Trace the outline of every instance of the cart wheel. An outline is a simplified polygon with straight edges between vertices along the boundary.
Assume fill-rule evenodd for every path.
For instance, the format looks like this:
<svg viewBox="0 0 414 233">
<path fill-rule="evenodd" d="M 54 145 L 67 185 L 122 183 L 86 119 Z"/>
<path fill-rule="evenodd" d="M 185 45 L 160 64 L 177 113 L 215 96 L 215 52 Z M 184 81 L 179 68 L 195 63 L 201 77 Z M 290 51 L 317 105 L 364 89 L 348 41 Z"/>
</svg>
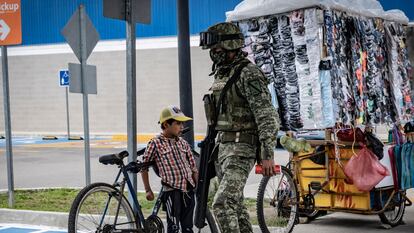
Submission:
<svg viewBox="0 0 414 233">
<path fill-rule="evenodd" d="M 386 211 L 380 214 L 379 215 L 380 219 L 382 223 L 387 224 L 393 227 L 398 225 L 402 222 L 405 209 L 405 202 L 404 198 L 399 195 L 393 198 L 398 198 L 397 203 L 396 202 L 394 206 L 391 202 L 390 207 L 386 209 Z"/>
</svg>

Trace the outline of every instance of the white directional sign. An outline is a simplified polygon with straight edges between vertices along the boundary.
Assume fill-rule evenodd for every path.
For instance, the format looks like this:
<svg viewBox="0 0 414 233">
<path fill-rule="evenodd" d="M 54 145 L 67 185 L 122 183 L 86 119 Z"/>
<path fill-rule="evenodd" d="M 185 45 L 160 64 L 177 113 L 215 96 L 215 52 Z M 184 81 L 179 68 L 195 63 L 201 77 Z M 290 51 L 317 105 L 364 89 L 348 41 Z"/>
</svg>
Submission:
<svg viewBox="0 0 414 233">
<path fill-rule="evenodd" d="M 69 71 L 67 70 L 60 70 L 59 73 L 59 84 L 61 87 L 65 87 L 69 86 L 70 76 Z"/>
<path fill-rule="evenodd" d="M 4 41 L 10 32 L 10 28 L 7 24 L 2 18 L 0 21 L 0 40 L 3 41 Z"/>
</svg>

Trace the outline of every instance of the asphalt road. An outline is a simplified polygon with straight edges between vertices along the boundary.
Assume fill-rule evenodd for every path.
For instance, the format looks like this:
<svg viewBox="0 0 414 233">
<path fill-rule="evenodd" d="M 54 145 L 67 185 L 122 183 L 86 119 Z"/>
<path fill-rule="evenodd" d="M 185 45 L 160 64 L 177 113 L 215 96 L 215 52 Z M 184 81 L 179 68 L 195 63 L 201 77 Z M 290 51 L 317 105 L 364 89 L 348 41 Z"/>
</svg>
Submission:
<svg viewBox="0 0 414 233">
<path fill-rule="evenodd" d="M 13 154 L 14 184 L 16 188 L 63 187 L 83 187 L 85 183 L 84 151 L 82 142 L 65 143 L 25 145 L 14 146 Z M 352 214 L 337 213 L 333 213 L 307 224 L 300 224 L 295 227 L 294 233 L 317 233 L 333 232 L 337 233 L 360 232 L 372 232 L 383 231 L 384 229 L 379 220 L 378 216 L 368 216 Z M 98 161 L 100 155 L 119 152 L 125 149 L 125 143 L 121 143 L 108 141 L 91 141 L 91 178 L 92 182 L 112 182 L 117 172 L 116 166 L 101 165 Z M 386 231 L 387 232 L 414 232 L 414 207 L 407 207 L 404 219 L 405 224 Z M 7 180 L 7 166 L 4 147 L 0 147 L 0 190 L 7 190 L 8 185 Z M 261 176 L 252 173 L 247 183 L 245 190 L 245 196 L 255 197 Z M 276 150 L 276 159 L 278 163 L 282 164 L 286 163 L 288 156 L 286 152 L 281 150 Z M 151 181 L 154 190 L 159 189 L 159 178 L 153 173 Z M 142 191 L 142 184 L 138 175 L 138 189 Z M 257 228 L 254 232 L 260 232 Z"/>
</svg>

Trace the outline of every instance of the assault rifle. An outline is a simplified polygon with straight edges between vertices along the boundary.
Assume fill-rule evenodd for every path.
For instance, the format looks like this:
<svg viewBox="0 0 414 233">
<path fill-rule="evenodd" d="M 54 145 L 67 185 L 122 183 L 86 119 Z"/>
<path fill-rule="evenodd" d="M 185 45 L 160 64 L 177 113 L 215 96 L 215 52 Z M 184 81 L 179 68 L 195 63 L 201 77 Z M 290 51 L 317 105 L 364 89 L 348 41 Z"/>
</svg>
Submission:
<svg viewBox="0 0 414 233">
<path fill-rule="evenodd" d="M 215 129 L 215 124 L 208 126 L 207 134 L 204 140 L 199 143 L 200 151 L 199 177 L 197 185 L 196 193 L 197 203 L 195 210 L 195 216 L 194 223 L 197 228 L 202 228 L 206 225 L 205 220 L 207 208 L 208 197 L 210 180 L 215 177 L 215 173 L 214 162 L 212 158 L 215 146 L 215 140 L 217 133 Z"/>
</svg>

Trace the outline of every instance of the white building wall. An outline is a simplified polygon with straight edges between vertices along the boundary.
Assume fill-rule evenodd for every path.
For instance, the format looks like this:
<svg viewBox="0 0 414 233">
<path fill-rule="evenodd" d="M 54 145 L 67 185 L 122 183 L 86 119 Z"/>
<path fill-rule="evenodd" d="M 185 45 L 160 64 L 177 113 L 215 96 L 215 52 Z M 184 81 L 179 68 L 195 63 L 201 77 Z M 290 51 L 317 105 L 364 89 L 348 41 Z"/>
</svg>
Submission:
<svg viewBox="0 0 414 233">
<path fill-rule="evenodd" d="M 62 135 L 66 134 L 66 122 L 65 89 L 58 86 L 58 70 L 67 68 L 68 62 L 79 62 L 66 45 L 55 45 L 57 46 L 23 47 L 9 48 L 9 74 L 12 127 L 12 135 L 42 135 L 49 134 Z M 160 131 L 158 123 L 159 113 L 164 106 L 171 105 L 179 105 L 178 53 L 175 38 L 163 38 L 159 39 L 146 39 L 137 41 L 137 112 L 138 134 L 154 134 Z M 98 95 L 89 95 L 89 119 L 91 135 L 101 135 L 126 134 L 126 63 L 125 42 L 101 42 L 88 59 L 88 64 L 97 66 L 97 81 Z M 193 91 L 194 125 L 196 134 L 205 135 L 206 124 L 202 100 L 202 96 L 209 88 L 213 78 L 208 76 L 211 71 L 211 64 L 208 53 L 197 46 L 197 39 L 192 37 L 191 42 L 192 81 Z M 69 93 L 70 118 L 71 134 L 83 135 L 82 94 Z M 3 88 L 0 89 L 0 134 L 4 134 Z"/>
</svg>

